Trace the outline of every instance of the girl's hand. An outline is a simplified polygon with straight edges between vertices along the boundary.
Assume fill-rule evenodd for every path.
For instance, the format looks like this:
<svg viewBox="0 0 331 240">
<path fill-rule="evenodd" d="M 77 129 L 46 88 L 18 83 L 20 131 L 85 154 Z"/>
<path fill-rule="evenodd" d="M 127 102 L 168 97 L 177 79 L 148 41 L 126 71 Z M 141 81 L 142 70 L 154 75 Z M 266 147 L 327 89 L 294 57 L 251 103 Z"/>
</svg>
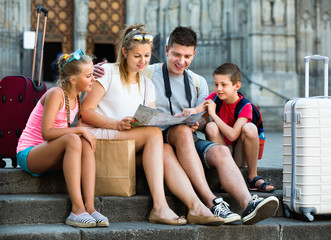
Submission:
<svg viewBox="0 0 331 240">
<path fill-rule="evenodd" d="M 128 130 L 132 128 L 131 123 L 129 123 L 134 121 L 136 120 L 132 117 L 125 117 L 125 118 L 118 122 L 117 127 L 119 131 L 126 130 Z"/>
<path fill-rule="evenodd" d="M 216 105 L 214 101 L 210 99 L 209 99 L 205 101 L 204 104 L 204 105 L 208 110 L 209 115 L 212 116 L 217 113 L 215 113 L 216 109 Z"/>
<path fill-rule="evenodd" d="M 94 134 L 90 132 L 87 128 L 82 127 L 82 133 L 81 133 L 84 138 L 89 142 L 93 151 L 95 151 L 96 147 L 96 138 Z"/>
</svg>

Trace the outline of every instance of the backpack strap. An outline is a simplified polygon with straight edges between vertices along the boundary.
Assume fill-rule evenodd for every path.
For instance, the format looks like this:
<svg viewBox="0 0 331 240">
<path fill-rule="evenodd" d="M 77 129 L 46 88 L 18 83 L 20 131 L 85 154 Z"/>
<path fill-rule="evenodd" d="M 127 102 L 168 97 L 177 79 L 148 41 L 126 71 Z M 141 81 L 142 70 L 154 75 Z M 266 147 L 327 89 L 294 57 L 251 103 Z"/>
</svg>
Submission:
<svg viewBox="0 0 331 240">
<path fill-rule="evenodd" d="M 234 114 L 235 120 L 237 120 L 240 113 L 247 104 L 251 104 L 247 99 L 243 97 L 237 104 L 235 110 Z"/>
<path fill-rule="evenodd" d="M 155 70 L 155 65 L 157 64 L 152 64 L 154 65 L 148 65 L 143 72 L 143 75 L 148 78 L 152 80 Z"/>
<path fill-rule="evenodd" d="M 238 103 L 235 109 L 235 119 L 236 121 L 240 113 L 247 104 L 251 104 L 252 108 L 252 121 L 257 127 L 259 135 L 261 131 L 264 131 L 263 127 L 262 116 L 260 111 L 257 106 L 251 103 L 250 101 L 243 97 Z M 240 92 L 239 94 L 241 95 Z"/>
<path fill-rule="evenodd" d="M 216 95 L 218 94 L 216 94 L 213 100 L 214 101 L 216 105 L 216 108 L 215 111 L 217 115 L 220 110 L 222 105 L 222 103 L 223 101 Z"/>
<path fill-rule="evenodd" d="M 198 95 L 199 88 L 200 82 L 199 75 L 195 73 L 192 71 L 188 70 L 191 74 L 192 78 L 196 91 L 197 95 Z"/>
</svg>

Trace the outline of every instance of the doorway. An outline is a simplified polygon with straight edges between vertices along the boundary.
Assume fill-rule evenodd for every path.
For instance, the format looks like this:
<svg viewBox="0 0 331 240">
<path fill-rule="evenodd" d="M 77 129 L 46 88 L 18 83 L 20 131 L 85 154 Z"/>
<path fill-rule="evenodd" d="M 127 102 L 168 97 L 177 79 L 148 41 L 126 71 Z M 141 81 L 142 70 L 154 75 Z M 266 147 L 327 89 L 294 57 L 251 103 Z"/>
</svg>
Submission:
<svg viewBox="0 0 331 240">
<path fill-rule="evenodd" d="M 61 42 L 45 42 L 44 47 L 43 71 L 43 81 L 52 82 L 56 82 L 58 78 L 58 71 L 57 62 L 62 53 L 62 46 Z"/>
<path fill-rule="evenodd" d="M 115 46 L 112 44 L 95 44 L 94 47 L 94 54 L 96 58 L 96 63 L 106 60 L 110 63 L 114 63 L 116 61 L 116 57 Z"/>
</svg>

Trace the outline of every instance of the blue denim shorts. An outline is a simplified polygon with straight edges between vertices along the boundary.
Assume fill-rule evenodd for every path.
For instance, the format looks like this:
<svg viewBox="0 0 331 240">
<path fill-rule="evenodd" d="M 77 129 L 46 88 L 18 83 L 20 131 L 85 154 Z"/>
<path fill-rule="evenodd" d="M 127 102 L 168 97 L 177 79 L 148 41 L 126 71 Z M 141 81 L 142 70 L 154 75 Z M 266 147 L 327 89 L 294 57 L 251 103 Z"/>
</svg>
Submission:
<svg viewBox="0 0 331 240">
<path fill-rule="evenodd" d="M 204 167 L 207 169 L 211 169 L 210 168 L 206 161 L 206 154 L 209 149 L 213 146 L 215 145 L 219 145 L 220 144 L 216 143 L 210 141 L 197 138 L 194 138 L 195 142 L 195 147 L 200 158 Z"/>
<path fill-rule="evenodd" d="M 34 146 L 30 147 L 29 147 L 17 153 L 16 158 L 17 156 L 17 161 L 21 169 L 30 174 L 33 176 L 38 177 L 42 175 L 42 174 L 33 173 L 28 169 L 27 164 L 27 157 L 30 151 L 33 147 Z"/>
</svg>

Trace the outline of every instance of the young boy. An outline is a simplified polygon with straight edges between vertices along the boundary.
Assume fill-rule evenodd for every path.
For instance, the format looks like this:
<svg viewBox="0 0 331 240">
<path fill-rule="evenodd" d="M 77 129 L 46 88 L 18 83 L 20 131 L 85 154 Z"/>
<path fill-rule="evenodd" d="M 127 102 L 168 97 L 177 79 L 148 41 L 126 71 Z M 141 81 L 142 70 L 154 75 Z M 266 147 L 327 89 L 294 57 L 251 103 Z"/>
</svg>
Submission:
<svg viewBox="0 0 331 240">
<path fill-rule="evenodd" d="M 214 79 L 215 91 L 207 97 L 203 105 L 206 111 L 208 109 L 209 116 L 213 119 L 213 122 L 209 122 L 206 127 L 205 133 L 207 139 L 213 142 L 228 146 L 232 152 L 235 161 L 238 167 L 244 167 L 247 163 L 248 171 L 248 181 L 249 189 L 264 192 L 271 192 L 274 190 L 274 186 L 270 182 L 265 182 L 263 178 L 257 175 L 257 165 L 259 146 L 259 139 L 257 127 L 251 122 L 253 109 L 251 104 L 245 105 L 238 115 L 237 121 L 235 118 L 235 108 L 239 101 L 244 97 L 237 92 L 241 87 L 241 79 L 242 75 L 240 70 L 235 64 L 229 63 L 225 63 L 218 67 L 214 72 Z M 216 105 L 214 102 L 215 97 L 222 100 L 222 104 L 219 111 L 216 114 Z"/>
</svg>

